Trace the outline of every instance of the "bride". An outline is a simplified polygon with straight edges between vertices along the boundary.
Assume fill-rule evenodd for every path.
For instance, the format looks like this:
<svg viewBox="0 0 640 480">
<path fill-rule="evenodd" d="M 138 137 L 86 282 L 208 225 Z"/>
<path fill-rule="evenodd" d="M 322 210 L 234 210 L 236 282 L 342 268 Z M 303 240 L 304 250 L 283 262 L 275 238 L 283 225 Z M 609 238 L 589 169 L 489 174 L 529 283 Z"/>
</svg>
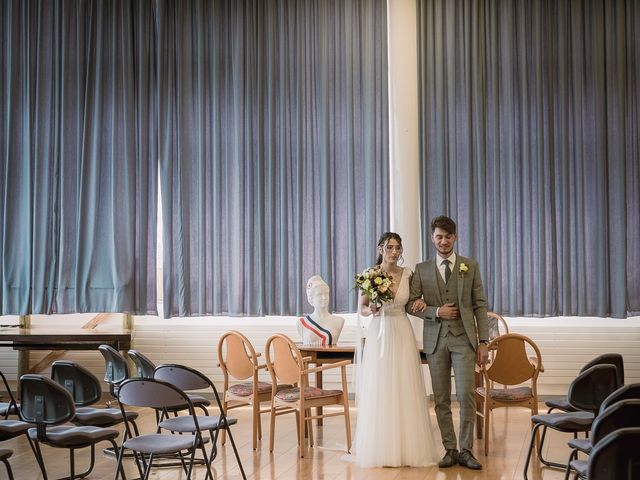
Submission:
<svg viewBox="0 0 640 480">
<path fill-rule="evenodd" d="M 377 246 L 378 258 L 376 263 L 391 277 L 394 299 L 379 308 L 364 295 L 360 297 L 360 311 L 363 316 L 373 316 L 367 331 L 361 363 L 357 367 L 356 400 L 358 410 L 354 449 L 355 463 L 362 467 L 374 467 L 427 466 L 436 464 L 440 457 L 430 417 L 421 364 L 411 323 L 405 311 L 405 305 L 408 301 L 411 270 L 398 266 L 398 261 L 402 255 L 402 239 L 397 233 L 387 232 L 382 235 Z M 415 308 L 421 310 L 427 307 L 422 304 Z"/>
</svg>

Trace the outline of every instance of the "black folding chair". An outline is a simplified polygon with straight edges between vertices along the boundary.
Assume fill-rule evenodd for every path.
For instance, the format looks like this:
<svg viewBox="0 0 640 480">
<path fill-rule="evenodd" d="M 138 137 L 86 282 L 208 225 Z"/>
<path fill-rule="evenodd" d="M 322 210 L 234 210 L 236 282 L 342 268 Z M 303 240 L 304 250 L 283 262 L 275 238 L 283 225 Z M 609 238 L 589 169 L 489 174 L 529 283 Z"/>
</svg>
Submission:
<svg viewBox="0 0 640 480">
<path fill-rule="evenodd" d="M 587 363 L 580 369 L 580 374 L 595 365 L 611 364 L 616 366 L 617 370 L 618 387 L 624 386 L 624 364 L 622 355 L 615 353 L 606 353 L 596 357 Z M 573 412 L 578 410 L 571 405 L 567 397 L 563 397 L 558 399 L 550 399 L 545 401 L 545 403 L 549 408 L 547 413 L 550 413 L 554 410 L 560 410 L 566 412 Z"/>
<path fill-rule="evenodd" d="M 120 384 L 130 377 L 128 363 L 125 357 L 118 351 L 109 345 L 103 344 L 98 347 L 105 361 L 105 371 L 104 380 L 109 386 L 110 393 L 115 400 L 118 396 L 118 391 Z"/>
<path fill-rule="evenodd" d="M 76 409 L 75 415 L 72 420 L 73 424 L 108 427 L 123 423 L 122 411 L 118 408 L 100 408 L 92 406 L 102 399 L 102 386 L 99 379 L 91 372 L 82 366 L 72 361 L 63 360 L 52 363 L 51 376 L 53 380 L 64 387 L 72 396 Z M 135 421 L 138 417 L 138 413 L 133 411 L 127 411 L 126 415 L 136 428 Z"/>
<path fill-rule="evenodd" d="M 133 362 L 136 368 L 138 378 L 154 378 L 154 374 L 156 366 L 150 359 L 140 352 L 136 350 L 129 350 L 128 355 Z M 211 404 L 210 400 L 200 395 L 194 394 L 187 392 L 188 395 L 194 407 L 201 409 L 205 415 L 209 415 L 207 409 Z M 172 412 L 176 417 L 179 411 L 186 409 L 186 406 L 179 406 L 166 412 Z M 156 420 L 160 420 L 158 414 Z"/>
<path fill-rule="evenodd" d="M 187 405 L 188 415 L 183 417 L 192 423 L 194 427 L 191 435 L 178 435 L 158 433 L 140 434 L 134 431 L 130 422 L 125 419 L 126 439 L 122 444 L 120 453 L 118 457 L 118 469 L 121 469 L 124 449 L 129 449 L 134 452 L 137 467 L 142 478 L 147 479 L 153 466 L 159 466 L 153 462 L 156 458 L 177 455 L 188 480 L 191 476 L 196 450 L 202 451 L 207 472 L 206 478 L 212 478 L 209 460 L 204 447 L 205 443 L 200 426 L 199 418 L 195 413 L 193 405 L 186 394 L 179 388 L 171 384 L 160 380 L 135 378 L 124 381 L 118 388 L 118 401 L 124 413 L 124 406 L 146 407 L 156 409 L 170 408 L 179 405 Z"/>
<path fill-rule="evenodd" d="M 586 459 L 577 459 L 578 451 L 590 456 L 592 448 L 596 445 L 607 435 L 612 432 L 621 428 L 630 427 L 640 427 L 640 400 L 622 400 L 613 404 L 601 412 L 595 420 L 592 427 L 590 438 L 569 440 L 568 445 L 573 449 L 571 453 L 565 475 L 565 480 L 568 479 L 572 470 L 576 472 L 576 476 L 580 478 L 586 478 L 587 474 L 588 462 Z"/>
<path fill-rule="evenodd" d="M 156 379 L 170 383 L 183 390 L 194 391 L 210 389 L 217 403 L 219 410 L 219 416 L 197 416 L 200 429 L 209 431 L 212 445 L 209 463 L 213 462 L 217 455 L 217 442 L 220 431 L 225 430 L 229 437 L 242 477 L 246 480 L 246 475 L 243 468 L 235 442 L 231 433 L 230 425 L 236 424 L 238 420 L 226 416 L 219 395 L 215 386 L 206 376 L 194 369 L 185 366 L 173 364 L 157 366 L 154 375 Z M 158 424 L 161 428 L 180 433 L 192 432 L 195 427 L 193 420 L 187 417 L 181 416 L 180 417 L 166 418 Z"/>
<path fill-rule="evenodd" d="M 609 434 L 604 438 L 594 447 L 590 456 L 587 474 L 589 480 L 636 480 L 640 478 L 640 456 L 638 453 L 638 446 L 640 443 L 640 428 L 635 427 L 616 430 Z"/>
<path fill-rule="evenodd" d="M 12 480 L 14 479 L 11 467 L 8 461 L 8 459 L 13 453 L 13 451 L 9 449 L 0 449 L 0 462 L 4 463 L 7 472 L 8 478 L 8 480 Z"/>
<path fill-rule="evenodd" d="M 4 374 L 0 370 L 0 378 L 2 381 L 6 392 L 9 398 L 9 402 L 0 402 L 0 416 L 6 419 L 11 415 L 18 415 L 18 405 L 14 397 L 6 378 Z"/>
<path fill-rule="evenodd" d="M 548 428 L 561 432 L 573 433 L 575 439 L 579 433 L 586 433 L 590 431 L 593 422 L 603 400 L 618 388 L 617 368 L 611 364 L 596 365 L 579 374 L 570 384 L 568 397 L 570 405 L 578 410 L 573 412 L 550 413 L 531 416 L 534 426 L 532 430 L 530 442 L 526 457 L 523 478 L 528 479 L 528 469 L 538 430 L 544 426 L 537 453 L 539 461 L 547 466 L 566 470 L 567 464 L 555 462 L 545 459 L 542 454 L 544 443 Z"/>
<path fill-rule="evenodd" d="M 621 387 L 616 390 L 603 401 L 600 407 L 600 412 L 607 408 L 611 405 L 622 400 L 629 399 L 640 399 L 640 383 L 635 383 L 631 384 L 628 384 Z"/>
<path fill-rule="evenodd" d="M 40 445 L 46 445 L 56 448 L 62 448 L 70 450 L 69 476 L 63 478 L 72 480 L 76 478 L 82 478 L 89 475 L 93 469 L 95 462 L 95 444 L 105 441 L 110 443 L 115 451 L 116 447 L 115 439 L 119 434 L 118 430 L 92 426 L 70 426 L 64 424 L 72 420 L 75 415 L 75 405 L 72 397 L 63 387 L 52 380 L 41 375 L 26 374 L 22 376 L 20 380 L 21 401 L 20 408 L 21 417 L 26 421 L 35 424 L 36 428 L 30 428 L 28 432 L 30 439 L 34 442 L 37 460 L 43 475 L 44 480 L 48 479 L 47 473 Z M 91 451 L 90 464 L 85 472 L 75 475 L 75 450 L 90 447 Z M 124 472 L 121 468 L 122 478 L 126 479 Z"/>
</svg>

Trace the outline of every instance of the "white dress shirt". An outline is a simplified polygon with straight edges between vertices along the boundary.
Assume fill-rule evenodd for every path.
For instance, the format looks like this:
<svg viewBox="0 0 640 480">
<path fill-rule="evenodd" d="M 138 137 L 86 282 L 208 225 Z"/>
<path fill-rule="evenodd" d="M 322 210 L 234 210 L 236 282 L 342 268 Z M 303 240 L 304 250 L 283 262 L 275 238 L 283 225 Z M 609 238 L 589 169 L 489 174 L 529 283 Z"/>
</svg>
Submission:
<svg viewBox="0 0 640 480">
<path fill-rule="evenodd" d="M 448 260 L 451 262 L 450 265 L 451 272 L 453 273 L 456 261 L 456 253 L 452 251 L 452 254 L 447 258 L 442 257 L 437 253 L 437 267 L 443 280 L 446 282 L 445 275 L 445 265 L 441 264 L 444 260 Z"/>
</svg>

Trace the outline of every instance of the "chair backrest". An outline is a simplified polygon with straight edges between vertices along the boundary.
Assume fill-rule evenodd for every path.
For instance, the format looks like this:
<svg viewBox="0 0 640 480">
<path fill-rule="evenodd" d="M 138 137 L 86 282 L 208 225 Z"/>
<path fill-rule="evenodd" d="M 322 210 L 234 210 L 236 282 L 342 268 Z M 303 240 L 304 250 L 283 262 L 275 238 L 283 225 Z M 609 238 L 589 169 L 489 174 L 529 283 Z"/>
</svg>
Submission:
<svg viewBox="0 0 640 480">
<path fill-rule="evenodd" d="M 210 379 L 200 372 L 190 367 L 174 364 L 163 364 L 156 367 L 154 374 L 154 379 L 169 383 L 184 391 L 211 389 L 214 394 L 218 407 L 222 409 L 222 405 L 216 387 Z"/>
<path fill-rule="evenodd" d="M 490 380 L 503 385 L 518 385 L 532 379 L 534 386 L 539 374 L 542 363 L 540 350 L 533 340 L 523 335 L 515 333 L 509 333 L 497 337 L 490 342 L 489 347 L 490 351 L 494 351 L 494 357 L 491 363 L 486 368 L 487 375 Z M 537 362 L 533 365 L 529 357 L 527 346 L 534 352 L 537 358 Z"/>
<path fill-rule="evenodd" d="M 5 390 L 9 397 L 9 402 L 3 402 L 4 419 L 8 418 L 9 415 L 18 413 L 17 403 L 14 397 L 7 380 L 4 374 L 0 370 L 0 377 L 3 383 Z"/>
<path fill-rule="evenodd" d="M 595 365 L 580 373 L 570 384 L 568 394 L 568 401 L 575 409 L 589 411 L 596 413 L 600 408 L 601 403 L 612 393 L 618 388 L 617 369 L 613 364 L 602 364 Z"/>
<path fill-rule="evenodd" d="M 509 328 L 507 323 L 505 319 L 500 315 L 494 312 L 487 312 L 489 337 L 489 340 L 492 340 L 497 337 L 501 335 L 509 333 Z"/>
<path fill-rule="evenodd" d="M 237 380 L 244 380 L 252 377 L 258 364 L 258 357 L 256 351 L 247 337 L 238 331 L 229 331 L 222 335 L 218 343 L 217 351 L 218 355 L 218 360 L 224 375 L 229 375 Z"/>
<path fill-rule="evenodd" d="M 640 427 L 640 399 L 626 399 L 615 403 L 601 412 L 596 418 L 592 427 L 592 442 L 594 445 L 607 435 L 612 432 L 621 428 L 630 427 Z"/>
<path fill-rule="evenodd" d="M 588 480 L 637 480 L 640 476 L 640 457 L 638 453 L 638 446 L 640 442 L 640 427 L 629 427 L 616 430 L 610 433 L 599 442 L 595 444 L 588 461 Z"/>
<path fill-rule="evenodd" d="M 55 425 L 64 423 L 72 419 L 75 414 L 75 407 L 73 399 L 70 393 L 62 386 L 45 376 L 32 374 L 25 374 L 20 379 L 20 384 L 21 400 L 20 407 L 21 417 L 26 421 L 31 423 L 49 425 Z"/>
<path fill-rule="evenodd" d="M 124 381 L 120 386 L 118 393 L 118 400 L 121 405 L 127 405 L 137 407 L 148 407 L 158 409 L 185 405 L 189 406 L 190 413 L 193 414 L 193 407 L 189 398 L 182 390 L 170 383 L 155 379 L 132 378 Z"/>
<path fill-rule="evenodd" d="M 602 411 L 618 401 L 628 399 L 640 399 L 640 383 L 634 383 L 625 385 L 619 388 L 609 395 L 602 403 L 600 407 L 600 411 Z"/>
<path fill-rule="evenodd" d="M 154 373 L 156 366 L 150 359 L 143 354 L 135 350 L 131 349 L 127 353 L 129 357 L 133 362 L 135 366 L 138 378 L 154 378 Z"/>
<path fill-rule="evenodd" d="M 591 367 L 596 365 L 607 364 L 611 364 L 617 367 L 617 375 L 618 387 L 624 386 L 624 364 L 622 355 L 615 353 L 606 353 L 596 357 L 590 361 L 582 367 L 581 372 L 585 371 Z"/>
<path fill-rule="evenodd" d="M 109 384 L 112 395 L 117 396 L 117 393 L 119 386 L 122 382 L 130 377 L 128 363 L 125 357 L 119 352 L 109 345 L 104 344 L 99 346 L 99 350 L 105 361 L 105 372 L 104 381 Z"/>
<path fill-rule="evenodd" d="M 265 354 L 267 366 L 272 376 L 276 382 L 286 384 L 294 384 L 299 383 L 301 376 L 301 372 L 304 368 L 304 363 L 303 358 L 298 348 L 290 338 L 283 334 L 274 334 L 268 338 L 265 347 Z"/>
<path fill-rule="evenodd" d="M 59 360 L 52 363 L 51 377 L 55 382 L 63 386 L 71 395 L 76 406 L 86 406 L 91 405 L 99 401 L 102 396 L 102 387 L 100 381 L 94 374 L 84 367 L 72 361 L 64 360 Z"/>
</svg>

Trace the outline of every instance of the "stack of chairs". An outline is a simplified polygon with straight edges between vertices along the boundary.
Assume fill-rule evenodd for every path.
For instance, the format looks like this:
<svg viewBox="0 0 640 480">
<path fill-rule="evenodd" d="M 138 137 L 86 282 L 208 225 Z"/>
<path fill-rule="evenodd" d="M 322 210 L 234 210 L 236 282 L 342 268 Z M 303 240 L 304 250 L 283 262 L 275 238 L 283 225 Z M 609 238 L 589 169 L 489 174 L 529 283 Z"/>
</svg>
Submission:
<svg viewBox="0 0 640 480">
<path fill-rule="evenodd" d="M 624 368 L 622 364 L 622 358 L 617 354 L 608 354 L 607 358 L 611 359 L 611 363 L 600 363 L 600 357 L 598 357 L 582 368 L 580 373 L 570 384 L 566 403 L 568 408 L 561 408 L 557 406 L 550 406 L 550 413 L 532 416 L 531 420 L 534 425 L 525 462 L 523 478 L 528 479 L 528 469 L 538 431 L 542 427 L 542 435 L 537 449 L 537 455 L 540 462 L 548 467 L 559 468 L 567 471 L 569 464 L 561 463 L 546 459 L 543 455 L 543 447 L 548 428 L 561 432 L 572 433 L 575 440 L 580 433 L 587 435 L 591 431 L 593 423 L 605 399 L 622 386 Z M 561 412 L 552 412 L 553 409 L 561 409 Z"/>
</svg>

